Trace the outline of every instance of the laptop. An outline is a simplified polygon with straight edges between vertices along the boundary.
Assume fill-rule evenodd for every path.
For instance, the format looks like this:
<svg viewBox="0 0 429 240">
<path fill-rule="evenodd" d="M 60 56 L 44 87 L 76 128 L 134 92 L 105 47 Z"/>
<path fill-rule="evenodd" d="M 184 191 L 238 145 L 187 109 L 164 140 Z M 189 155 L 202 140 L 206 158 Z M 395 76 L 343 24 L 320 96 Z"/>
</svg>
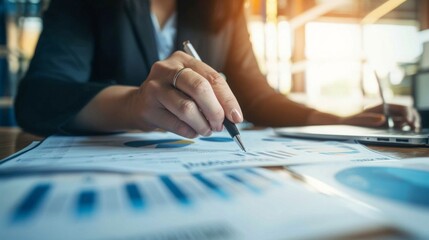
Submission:
<svg viewBox="0 0 429 240">
<path fill-rule="evenodd" d="M 383 145 L 392 145 L 415 146 L 429 146 L 429 133 L 428 128 L 419 132 L 403 131 L 390 129 L 370 128 L 345 125 L 318 125 L 314 126 L 296 127 L 276 128 L 275 133 L 280 136 L 289 137 L 323 140 L 355 140 L 363 143 Z"/>
</svg>

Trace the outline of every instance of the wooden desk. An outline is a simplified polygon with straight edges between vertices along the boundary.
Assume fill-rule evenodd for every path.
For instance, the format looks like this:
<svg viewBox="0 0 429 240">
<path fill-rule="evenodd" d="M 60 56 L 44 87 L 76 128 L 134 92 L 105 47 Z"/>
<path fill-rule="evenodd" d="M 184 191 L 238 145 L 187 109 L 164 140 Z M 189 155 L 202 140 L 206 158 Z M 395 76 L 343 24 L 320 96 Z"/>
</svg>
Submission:
<svg viewBox="0 0 429 240">
<path fill-rule="evenodd" d="M 18 128 L 8 128 L 0 127 L 0 159 L 2 159 L 22 149 L 32 142 L 33 141 L 39 141 L 43 139 L 44 138 L 40 137 L 27 133 L 24 132 Z"/>
</svg>

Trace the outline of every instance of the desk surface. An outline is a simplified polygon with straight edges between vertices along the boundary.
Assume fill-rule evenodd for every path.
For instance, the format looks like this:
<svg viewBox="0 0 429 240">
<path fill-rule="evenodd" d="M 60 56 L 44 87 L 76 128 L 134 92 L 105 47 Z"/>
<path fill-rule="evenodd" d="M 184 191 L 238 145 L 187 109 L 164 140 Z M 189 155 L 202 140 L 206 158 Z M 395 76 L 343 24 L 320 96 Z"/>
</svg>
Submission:
<svg viewBox="0 0 429 240">
<path fill-rule="evenodd" d="M 30 134 L 24 132 L 18 128 L 0 128 L 0 159 L 2 159 L 22 149 L 29 144 L 34 141 L 39 141 L 43 139 L 44 138 L 40 137 Z"/>
</svg>

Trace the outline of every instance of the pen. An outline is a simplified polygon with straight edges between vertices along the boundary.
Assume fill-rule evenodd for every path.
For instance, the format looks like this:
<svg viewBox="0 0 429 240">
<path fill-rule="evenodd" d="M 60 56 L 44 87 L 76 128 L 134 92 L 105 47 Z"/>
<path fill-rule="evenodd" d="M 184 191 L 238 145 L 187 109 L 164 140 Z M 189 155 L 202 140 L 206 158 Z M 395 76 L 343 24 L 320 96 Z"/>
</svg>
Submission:
<svg viewBox="0 0 429 240">
<path fill-rule="evenodd" d="M 241 140 L 240 134 L 236 125 L 225 117 L 223 124 L 232 138 L 243 151 L 246 152 L 246 150 Z M 183 41 L 184 50 L 186 53 L 192 56 L 196 59 L 202 61 L 198 54 L 189 40 L 184 42 Z"/>
<path fill-rule="evenodd" d="M 386 119 L 389 130 L 390 129 L 394 127 L 394 123 L 393 120 L 390 115 L 387 102 L 384 95 L 383 89 L 382 82 L 379 76 L 375 70 L 374 69 L 374 74 L 377 80 L 379 92 L 380 96 L 382 100 L 383 109 L 383 113 Z"/>
</svg>

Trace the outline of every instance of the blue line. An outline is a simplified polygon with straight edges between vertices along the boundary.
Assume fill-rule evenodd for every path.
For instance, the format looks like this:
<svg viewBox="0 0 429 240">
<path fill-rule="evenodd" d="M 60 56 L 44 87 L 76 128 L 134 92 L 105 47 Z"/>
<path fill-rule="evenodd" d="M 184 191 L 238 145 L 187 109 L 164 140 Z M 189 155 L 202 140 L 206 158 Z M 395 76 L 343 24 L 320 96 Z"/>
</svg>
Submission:
<svg viewBox="0 0 429 240">
<path fill-rule="evenodd" d="M 247 152 L 246 154 L 249 155 L 258 157 L 260 155 L 256 154 Z"/>
<path fill-rule="evenodd" d="M 275 158 L 279 159 L 280 157 L 276 155 L 270 153 L 264 152 L 258 152 L 258 154 L 266 156 Z"/>
<path fill-rule="evenodd" d="M 291 157 L 296 155 L 292 153 L 291 153 L 281 150 L 277 151 L 278 152 L 284 154 L 284 156 Z"/>
<path fill-rule="evenodd" d="M 243 185 L 250 190 L 255 193 L 260 193 L 261 191 L 260 189 L 252 185 L 241 178 L 233 174 L 228 173 L 224 174 L 230 179 L 234 181 Z"/>
<path fill-rule="evenodd" d="M 170 191 L 179 202 L 184 205 L 188 205 L 191 203 L 189 198 L 188 197 L 168 176 L 160 176 L 161 181 L 164 183 L 164 184 Z"/>
<path fill-rule="evenodd" d="M 129 183 L 125 185 L 125 190 L 132 206 L 133 208 L 138 209 L 142 209 L 145 207 L 145 203 L 143 197 L 143 196 L 137 185 L 134 183 Z"/>
<path fill-rule="evenodd" d="M 96 192 L 92 190 L 87 190 L 80 192 L 77 201 L 77 214 L 81 216 L 86 216 L 90 215 L 94 212 L 96 204 L 97 196 Z"/>
<path fill-rule="evenodd" d="M 33 188 L 24 199 L 18 206 L 15 211 L 14 218 L 14 220 L 21 220 L 26 219 L 32 215 L 39 209 L 47 195 L 51 187 L 51 185 L 46 183 L 44 184 L 39 184 L 34 187 Z"/>
<path fill-rule="evenodd" d="M 231 142 L 234 140 L 230 137 L 201 137 L 200 140 L 212 142 Z"/>
<path fill-rule="evenodd" d="M 276 185 L 280 185 L 280 182 L 279 182 L 264 175 L 260 173 L 253 169 L 249 168 L 247 169 L 246 170 L 246 171 L 265 180 L 272 183 Z"/>
<path fill-rule="evenodd" d="M 200 174 L 196 173 L 192 175 L 207 187 L 213 191 L 221 197 L 226 199 L 229 198 L 228 194 L 224 191 L 216 184 L 206 178 Z"/>
</svg>

